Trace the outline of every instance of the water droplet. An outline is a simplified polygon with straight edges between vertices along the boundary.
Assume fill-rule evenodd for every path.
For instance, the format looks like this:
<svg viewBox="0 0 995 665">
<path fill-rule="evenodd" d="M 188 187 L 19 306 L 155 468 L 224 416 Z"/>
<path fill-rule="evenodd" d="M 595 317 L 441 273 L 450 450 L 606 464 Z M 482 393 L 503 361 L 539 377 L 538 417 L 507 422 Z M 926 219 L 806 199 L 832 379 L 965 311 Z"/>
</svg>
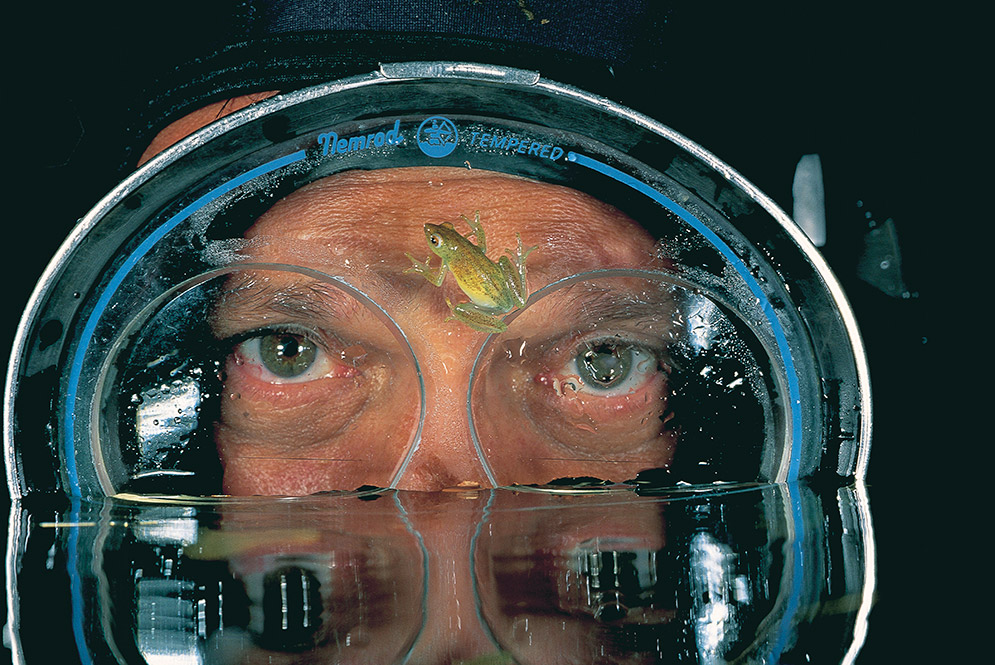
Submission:
<svg viewBox="0 0 995 665">
<path fill-rule="evenodd" d="M 341 356 L 343 360 L 352 363 L 353 365 L 367 356 L 367 351 L 360 344 L 355 344 L 346 348 L 341 351 Z"/>
</svg>

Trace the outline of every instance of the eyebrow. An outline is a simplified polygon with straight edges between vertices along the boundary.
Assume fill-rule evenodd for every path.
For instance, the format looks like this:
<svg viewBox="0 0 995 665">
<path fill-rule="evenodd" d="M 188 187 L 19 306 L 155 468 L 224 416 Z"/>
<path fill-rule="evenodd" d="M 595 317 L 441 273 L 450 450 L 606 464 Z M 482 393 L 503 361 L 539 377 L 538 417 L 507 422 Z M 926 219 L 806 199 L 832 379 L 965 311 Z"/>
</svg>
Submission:
<svg viewBox="0 0 995 665">
<path fill-rule="evenodd" d="M 271 322 L 276 324 L 294 322 L 312 326 L 318 323 L 358 319 L 366 309 L 355 298 L 331 284 L 304 278 L 276 283 L 253 274 L 243 274 L 229 281 L 218 295 L 216 306 L 211 317 L 214 328 L 224 335 L 244 328 L 245 324 L 254 325 Z"/>
<path fill-rule="evenodd" d="M 674 316 L 679 313 L 677 304 L 672 294 L 662 291 L 652 294 L 657 297 L 640 297 L 637 291 L 627 289 L 599 287 L 593 291 L 574 288 L 577 293 L 568 293 L 549 304 L 550 308 L 543 316 L 574 323 L 582 316 L 593 316 L 600 320 L 614 320 L 637 324 L 655 322 L 666 320 L 669 328 L 674 322 Z"/>
</svg>

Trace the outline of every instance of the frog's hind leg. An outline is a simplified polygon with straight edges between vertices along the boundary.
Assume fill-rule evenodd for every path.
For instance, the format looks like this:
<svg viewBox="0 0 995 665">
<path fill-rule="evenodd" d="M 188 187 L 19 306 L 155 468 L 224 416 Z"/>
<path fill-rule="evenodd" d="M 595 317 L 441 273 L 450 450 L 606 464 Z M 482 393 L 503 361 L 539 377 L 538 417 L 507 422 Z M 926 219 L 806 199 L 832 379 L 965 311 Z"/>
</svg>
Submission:
<svg viewBox="0 0 995 665">
<path fill-rule="evenodd" d="M 472 220 L 465 215 L 461 214 L 461 219 L 467 223 L 472 231 L 465 237 L 473 236 L 477 242 L 476 245 L 482 252 L 486 253 L 486 239 L 484 230 L 480 218 L 480 212 L 478 210 L 474 212 L 474 219 Z"/>
<path fill-rule="evenodd" d="M 523 249 L 523 244 L 519 233 L 516 233 L 517 243 L 517 249 L 514 253 L 511 249 L 505 250 L 511 259 L 507 256 L 500 257 L 499 262 L 503 271 L 508 277 L 512 286 L 517 305 L 523 307 L 528 298 L 526 259 L 539 246 L 533 246 Z"/>
<path fill-rule="evenodd" d="M 488 333 L 500 333 L 506 331 L 507 325 L 499 317 L 471 303 L 453 304 L 448 297 L 444 299 L 452 314 L 444 320 L 456 320 L 475 330 Z"/>
</svg>

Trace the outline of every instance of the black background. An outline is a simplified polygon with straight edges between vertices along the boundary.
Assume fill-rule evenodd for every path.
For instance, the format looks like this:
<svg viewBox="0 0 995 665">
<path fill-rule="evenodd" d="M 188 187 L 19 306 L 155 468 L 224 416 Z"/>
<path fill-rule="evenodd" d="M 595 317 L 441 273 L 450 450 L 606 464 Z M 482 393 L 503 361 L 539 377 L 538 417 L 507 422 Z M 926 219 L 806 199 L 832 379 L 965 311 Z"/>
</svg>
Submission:
<svg viewBox="0 0 995 665">
<path fill-rule="evenodd" d="M 944 225 L 943 185 L 935 181 L 957 157 L 947 148 L 942 88 L 949 84 L 950 69 L 940 58 L 947 43 L 938 13 L 926 15 L 903 4 L 881 4 L 860 8 L 793 4 L 723 3 L 694 6 L 675 5 L 658 27 L 666 35 L 645 78 L 635 77 L 636 66 L 618 67 L 619 80 L 641 80 L 639 90 L 623 87 L 618 97 L 703 145 L 760 187 L 790 213 L 792 174 L 801 154 L 819 153 L 825 171 L 829 241 L 824 252 L 851 299 L 864 335 L 872 370 L 875 416 L 868 489 L 878 549 L 878 590 L 867 642 L 858 662 L 933 662 L 933 650 L 956 640 L 934 623 L 947 598 L 932 580 L 947 531 L 925 512 L 923 482 L 945 464 L 936 433 L 937 342 L 933 335 L 932 313 L 937 309 L 937 228 Z M 209 16 L 192 25 L 185 3 L 171 3 L 153 14 L 143 3 L 110 9 L 79 3 L 13 11 L 8 29 L 6 70 L 11 76 L 4 94 L 7 212 L 2 221 L 7 258 L 2 264 L 6 296 L 0 324 L 0 347 L 6 356 L 21 312 L 40 273 L 77 219 L 120 179 L 120 132 L 125 108 L 154 74 L 224 19 Z M 870 223 L 894 222 L 900 245 L 907 296 L 889 295 L 859 279 L 856 267 Z M 667 76 L 690 82 L 675 96 L 662 84 Z M 562 11 L 561 3 L 532 3 L 534 11 Z M 520 19 L 517 2 L 507 1 L 510 11 Z"/>
</svg>

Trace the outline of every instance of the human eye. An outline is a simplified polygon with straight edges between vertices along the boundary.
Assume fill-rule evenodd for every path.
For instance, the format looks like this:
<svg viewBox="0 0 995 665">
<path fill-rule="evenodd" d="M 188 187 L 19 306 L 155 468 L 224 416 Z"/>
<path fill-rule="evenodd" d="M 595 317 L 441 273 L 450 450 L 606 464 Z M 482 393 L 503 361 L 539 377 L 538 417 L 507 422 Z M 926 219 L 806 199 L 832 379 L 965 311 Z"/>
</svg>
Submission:
<svg viewBox="0 0 995 665">
<path fill-rule="evenodd" d="M 273 384 L 298 384 L 328 378 L 345 378 L 355 376 L 360 372 L 355 366 L 341 361 L 345 354 L 339 353 L 339 359 L 334 358 L 325 341 L 318 341 L 318 334 L 293 330 L 263 330 L 251 333 L 235 345 L 232 355 L 236 367 L 247 373 L 252 373 L 255 379 Z"/>
<path fill-rule="evenodd" d="M 525 405 L 529 417 L 558 440 L 576 443 L 592 438 L 602 439 L 605 434 L 612 434 L 615 445 L 642 438 L 642 430 L 658 428 L 666 406 L 669 366 L 665 360 L 665 350 L 629 331 L 618 331 L 560 341 L 538 350 L 539 363 L 532 382 L 532 388 L 525 393 Z"/>
<path fill-rule="evenodd" d="M 561 370 L 564 376 L 576 376 L 576 381 L 568 381 L 568 389 L 580 393 L 607 398 L 620 397 L 637 391 L 662 371 L 657 351 L 642 344 L 617 336 L 587 340 L 581 343 L 576 353 Z"/>
</svg>

